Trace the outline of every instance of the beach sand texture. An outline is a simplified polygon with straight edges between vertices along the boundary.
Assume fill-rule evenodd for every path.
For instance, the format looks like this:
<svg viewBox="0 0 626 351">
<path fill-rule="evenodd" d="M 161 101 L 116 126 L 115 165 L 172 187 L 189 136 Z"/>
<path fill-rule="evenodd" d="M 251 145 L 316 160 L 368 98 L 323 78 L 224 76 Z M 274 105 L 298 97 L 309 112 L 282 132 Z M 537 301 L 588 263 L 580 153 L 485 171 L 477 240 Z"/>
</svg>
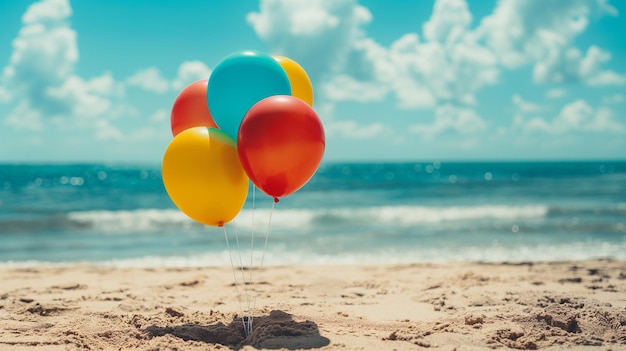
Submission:
<svg viewBox="0 0 626 351">
<path fill-rule="evenodd" d="M 86 265 L 14 267 L 0 268 L 0 350 L 213 350 L 290 349 L 355 350 L 406 350 L 561 349 L 565 348 L 615 350 L 626 350 L 626 262 L 613 260 L 592 260 L 576 262 L 501 264 L 466 263 L 342 266 L 283 266 L 269 267 L 256 274 L 258 297 L 252 334 L 245 339 L 230 267 L 164 268 L 120 268 Z"/>
</svg>

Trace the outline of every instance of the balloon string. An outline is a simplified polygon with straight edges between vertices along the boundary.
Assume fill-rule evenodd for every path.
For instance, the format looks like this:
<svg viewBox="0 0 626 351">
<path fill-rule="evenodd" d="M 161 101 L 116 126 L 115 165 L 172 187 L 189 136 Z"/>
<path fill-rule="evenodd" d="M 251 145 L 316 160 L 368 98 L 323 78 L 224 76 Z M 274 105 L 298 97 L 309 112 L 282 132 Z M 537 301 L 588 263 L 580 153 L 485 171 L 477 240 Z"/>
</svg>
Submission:
<svg viewBox="0 0 626 351">
<path fill-rule="evenodd" d="M 250 261 L 249 284 L 251 291 L 254 291 L 253 282 L 253 271 L 254 263 L 253 259 L 254 255 L 254 245 L 255 223 L 255 204 L 256 186 L 252 183 L 252 229 L 251 233 L 250 256 Z M 247 327 L 250 333 L 252 330 L 253 317 L 251 312 L 248 317 L 248 325 Z M 250 297 L 248 294 L 248 307 L 250 310 Z"/>
<path fill-rule="evenodd" d="M 273 201 L 272 204 L 271 208 L 267 227 L 265 235 L 264 243 L 259 270 L 259 274 L 260 273 L 263 267 L 264 261 L 268 240 L 271 225 L 273 213 L 275 208 L 276 201 Z M 254 299 L 253 308 L 256 308 L 256 304 L 258 295 L 258 293 L 254 293 Z"/>
<path fill-rule="evenodd" d="M 255 200 L 256 186 L 252 184 L 252 225 L 251 240 L 250 261 L 250 266 L 252 269 L 253 265 L 254 243 L 255 225 Z M 252 282 L 252 274 L 250 274 L 250 285 Z"/>
<path fill-rule="evenodd" d="M 233 274 L 234 283 L 236 291 L 238 304 L 239 304 L 239 310 L 241 317 L 243 326 L 245 331 L 247 331 L 243 314 L 243 311 L 241 303 L 241 295 L 239 289 L 238 282 L 236 276 L 236 272 L 233 261 L 231 249 L 229 243 L 226 225 L 223 225 L 223 229 L 226 243 L 230 260 L 232 272 Z"/>
<path fill-rule="evenodd" d="M 246 281 L 243 261 L 239 242 L 238 237 L 238 232 L 235 228 L 234 232 L 235 234 L 236 243 L 239 259 L 243 285 L 244 293 L 246 297 L 247 305 L 247 315 L 249 320 L 251 315 L 250 302 L 251 298 L 248 285 Z M 250 334 L 249 326 L 245 322 L 244 325 L 246 337 Z"/>
</svg>

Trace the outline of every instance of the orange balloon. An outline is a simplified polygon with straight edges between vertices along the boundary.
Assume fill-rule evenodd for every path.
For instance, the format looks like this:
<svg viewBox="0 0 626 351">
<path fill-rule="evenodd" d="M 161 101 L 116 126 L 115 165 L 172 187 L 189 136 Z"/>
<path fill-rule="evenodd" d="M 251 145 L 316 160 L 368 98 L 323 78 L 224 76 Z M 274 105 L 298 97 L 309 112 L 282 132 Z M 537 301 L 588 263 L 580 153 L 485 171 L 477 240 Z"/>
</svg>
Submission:
<svg viewBox="0 0 626 351">
<path fill-rule="evenodd" d="M 208 80 L 200 80 L 189 85 L 183 89 L 174 102 L 171 113 L 171 126 L 173 137 L 185 130 L 194 127 L 203 127 L 218 128 L 208 108 L 207 97 L 207 92 Z"/>
<path fill-rule="evenodd" d="M 306 184 L 319 167 L 325 148 L 325 136 L 321 121 L 313 109 L 304 101 L 296 97 L 284 95 L 276 95 L 264 99 L 255 104 L 245 115 L 240 126 L 237 141 L 237 150 L 242 166 L 254 184 L 265 193 L 275 198 L 289 195 L 296 191 Z"/>
</svg>

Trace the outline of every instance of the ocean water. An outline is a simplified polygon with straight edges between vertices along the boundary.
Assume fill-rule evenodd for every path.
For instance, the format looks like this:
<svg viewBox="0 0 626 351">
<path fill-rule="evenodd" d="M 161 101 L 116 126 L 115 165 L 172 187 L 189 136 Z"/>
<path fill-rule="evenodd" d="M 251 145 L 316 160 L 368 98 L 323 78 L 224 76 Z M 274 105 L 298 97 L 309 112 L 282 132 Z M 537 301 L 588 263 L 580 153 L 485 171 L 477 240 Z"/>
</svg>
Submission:
<svg viewBox="0 0 626 351">
<path fill-rule="evenodd" d="M 57 165 L 0 165 L 0 265 L 26 265 L 37 263 L 91 262 L 119 266 L 172 266 L 229 265 L 231 261 L 245 265 L 330 264 L 465 261 L 541 261 L 604 258 L 626 259 L 626 162 L 608 161 L 604 162 L 499 162 L 325 163 L 306 186 L 294 194 L 284 198 L 272 208 L 272 199 L 257 190 L 250 192 L 245 207 L 235 220 L 224 228 L 202 226 L 190 220 L 175 207 L 165 192 L 160 175 L 160 166 L 87 164 Z"/>
</svg>

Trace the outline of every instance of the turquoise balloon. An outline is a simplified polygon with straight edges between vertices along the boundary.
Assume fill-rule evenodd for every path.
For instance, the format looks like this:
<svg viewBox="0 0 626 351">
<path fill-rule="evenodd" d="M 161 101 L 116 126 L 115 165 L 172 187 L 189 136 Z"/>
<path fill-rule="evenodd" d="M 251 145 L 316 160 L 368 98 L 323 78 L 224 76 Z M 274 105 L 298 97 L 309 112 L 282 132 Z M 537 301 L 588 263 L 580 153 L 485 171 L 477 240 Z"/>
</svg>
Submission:
<svg viewBox="0 0 626 351">
<path fill-rule="evenodd" d="M 212 72 L 208 80 L 207 95 L 208 106 L 213 119 L 221 130 L 236 140 L 240 124 L 248 110 L 259 101 L 265 98 L 276 95 L 291 95 L 291 87 L 287 74 L 279 63 L 271 56 L 261 52 L 253 51 L 242 51 L 233 53 L 222 60 Z"/>
</svg>

